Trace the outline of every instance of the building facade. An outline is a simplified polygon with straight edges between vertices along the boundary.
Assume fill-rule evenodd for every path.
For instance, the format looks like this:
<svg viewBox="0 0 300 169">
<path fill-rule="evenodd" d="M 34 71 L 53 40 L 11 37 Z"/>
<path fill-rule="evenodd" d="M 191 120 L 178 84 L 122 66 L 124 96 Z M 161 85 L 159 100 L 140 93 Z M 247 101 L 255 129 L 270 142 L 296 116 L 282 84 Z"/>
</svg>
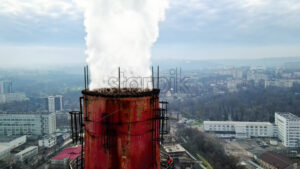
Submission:
<svg viewBox="0 0 300 169">
<path fill-rule="evenodd" d="M 19 161 L 25 161 L 23 160 L 31 158 L 37 155 L 38 153 L 38 146 L 31 146 L 23 150 L 16 154 L 15 155 L 15 159 Z"/>
<path fill-rule="evenodd" d="M 1 137 L 0 140 L 0 147 L 1 145 L 3 146 L 11 148 L 9 149 L 11 150 L 16 148 L 24 144 L 25 142 L 26 144 L 27 139 L 26 135 L 22 135 L 24 136 L 19 136 L 5 137 Z"/>
<path fill-rule="evenodd" d="M 63 103 L 62 98 L 64 98 L 60 95 L 55 95 L 57 96 L 49 96 L 48 99 L 48 111 L 51 112 L 59 112 L 63 111 Z"/>
<path fill-rule="evenodd" d="M 30 113 L 27 114 L 23 113 L 0 113 L 0 135 L 42 135 L 51 134 L 55 132 L 56 128 L 56 120 L 55 113 L 46 114 Z"/>
<path fill-rule="evenodd" d="M 41 147 L 51 148 L 52 147 L 56 145 L 57 143 L 57 141 L 56 136 L 47 136 L 49 137 L 44 137 L 44 138 L 38 141 L 38 145 Z"/>
<path fill-rule="evenodd" d="M 246 122 L 226 121 L 204 121 L 204 128 L 205 132 L 213 133 L 222 138 L 240 138 L 261 137 L 276 137 L 277 135 L 277 129 L 275 125 L 271 123 L 267 122 Z"/>
<path fill-rule="evenodd" d="M 17 102 L 24 101 L 28 100 L 28 99 L 25 94 L 26 93 L 17 93 L 13 92 L 12 83 L 11 81 L 0 81 L 0 103 L 4 103 Z"/>
<path fill-rule="evenodd" d="M 300 147 L 300 118 L 297 116 L 287 112 L 276 112 L 275 115 L 275 124 L 277 125 L 278 129 L 278 137 L 282 142 L 284 146 L 289 147 Z"/>
<path fill-rule="evenodd" d="M 10 81 L 0 81 L 0 94 L 5 94 L 14 92 L 12 90 L 12 82 Z"/>
<path fill-rule="evenodd" d="M 6 103 L 15 102 L 19 102 L 29 100 L 26 96 L 25 93 L 7 93 L 5 94 L 0 94 L 0 103 Z"/>
<path fill-rule="evenodd" d="M 55 97 L 53 96 L 49 96 L 48 99 L 48 111 L 51 112 L 55 112 Z"/>
<path fill-rule="evenodd" d="M 0 160 L 4 159 L 10 155 L 10 148 L 4 145 L 0 145 Z"/>
</svg>

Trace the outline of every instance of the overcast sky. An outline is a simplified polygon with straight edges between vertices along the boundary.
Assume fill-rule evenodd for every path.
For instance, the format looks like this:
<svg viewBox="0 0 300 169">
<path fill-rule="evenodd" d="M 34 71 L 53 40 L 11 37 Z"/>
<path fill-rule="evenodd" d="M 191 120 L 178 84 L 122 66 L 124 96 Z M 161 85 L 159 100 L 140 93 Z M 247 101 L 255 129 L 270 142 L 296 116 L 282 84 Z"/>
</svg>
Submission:
<svg viewBox="0 0 300 169">
<path fill-rule="evenodd" d="M 170 6 L 167 12 L 166 19 L 160 26 L 160 37 L 153 49 L 153 58 L 174 58 L 201 59 L 254 58 L 277 57 L 289 57 L 300 56 L 300 0 L 170 0 Z M 83 24 L 83 15 L 72 0 L 0 0 L 0 66 L 27 65 L 31 64 L 42 65 L 46 63 L 59 64 L 58 61 L 63 65 L 67 62 L 71 64 L 77 64 L 82 63 L 86 60 L 84 54 L 85 44 L 84 40 L 85 34 Z"/>
</svg>

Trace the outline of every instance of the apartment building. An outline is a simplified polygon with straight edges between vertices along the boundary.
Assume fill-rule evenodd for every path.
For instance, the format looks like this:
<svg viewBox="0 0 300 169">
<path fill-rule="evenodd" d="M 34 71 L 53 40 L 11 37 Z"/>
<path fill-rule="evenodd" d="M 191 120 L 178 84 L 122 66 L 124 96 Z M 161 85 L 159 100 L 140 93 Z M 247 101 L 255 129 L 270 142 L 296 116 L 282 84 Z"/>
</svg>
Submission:
<svg viewBox="0 0 300 169">
<path fill-rule="evenodd" d="M 267 122 L 247 122 L 227 121 L 204 121 L 204 128 L 205 132 L 213 133 L 222 138 L 241 138 L 262 137 L 276 137 L 277 135 L 277 129 L 275 125 L 271 123 Z"/>
<path fill-rule="evenodd" d="M 4 112 L 0 113 L 0 135 L 42 135 L 51 134 L 55 132 L 56 128 L 56 120 L 55 113 L 2 113 Z"/>
<path fill-rule="evenodd" d="M 284 146 L 289 147 L 300 147 L 300 118 L 297 116 L 291 113 L 287 112 L 276 112 L 275 115 L 275 124 L 277 125 L 278 129 L 278 137 L 282 142 Z"/>
</svg>

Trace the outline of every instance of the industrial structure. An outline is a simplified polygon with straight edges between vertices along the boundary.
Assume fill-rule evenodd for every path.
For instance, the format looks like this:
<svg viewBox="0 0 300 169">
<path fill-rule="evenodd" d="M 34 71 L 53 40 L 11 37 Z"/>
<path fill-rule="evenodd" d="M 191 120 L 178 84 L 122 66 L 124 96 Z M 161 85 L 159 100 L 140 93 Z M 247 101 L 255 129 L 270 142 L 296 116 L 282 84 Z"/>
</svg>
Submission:
<svg viewBox="0 0 300 169">
<path fill-rule="evenodd" d="M 105 88 L 94 90 L 87 89 L 88 83 L 88 69 L 86 66 L 85 71 L 85 88 L 82 92 L 83 96 L 80 99 L 80 112 L 70 112 L 71 118 L 72 139 L 75 144 L 81 144 L 82 149 L 81 154 L 76 160 L 77 163 L 75 168 L 98 169 L 161 169 L 160 158 L 160 147 L 164 140 L 163 138 L 167 131 L 167 102 L 163 102 L 159 100 L 159 67 L 157 72 L 156 89 L 154 86 L 154 77 L 152 74 L 152 81 L 153 89 L 131 88 L 120 88 L 120 68 L 119 71 L 119 88 Z M 164 168 L 171 168 L 173 162 L 169 162 L 169 166 Z"/>
</svg>

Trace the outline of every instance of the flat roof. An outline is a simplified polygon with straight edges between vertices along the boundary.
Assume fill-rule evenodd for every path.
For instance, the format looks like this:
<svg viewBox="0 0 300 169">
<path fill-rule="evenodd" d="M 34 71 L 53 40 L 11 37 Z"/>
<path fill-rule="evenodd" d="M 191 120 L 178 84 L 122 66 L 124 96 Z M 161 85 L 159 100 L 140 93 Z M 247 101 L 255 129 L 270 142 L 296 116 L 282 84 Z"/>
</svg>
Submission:
<svg viewBox="0 0 300 169">
<path fill-rule="evenodd" d="M 225 125 L 229 124 L 238 125 L 273 125 L 272 123 L 268 122 L 258 122 L 242 121 L 204 121 L 204 124 L 221 124 Z"/>
<path fill-rule="evenodd" d="M 81 146 L 76 146 L 78 147 L 70 147 L 66 148 L 58 154 L 51 159 L 54 160 L 61 160 L 66 158 L 70 160 L 74 160 L 75 159 L 79 156 L 80 156 L 81 150 Z"/>
<path fill-rule="evenodd" d="M 6 151 L 11 149 L 9 148 L 11 147 L 9 147 L 5 145 L 0 145 L 0 152 Z"/>
<path fill-rule="evenodd" d="M 26 137 L 26 135 L 22 135 L 24 136 L 10 136 L 0 137 L 0 145 L 2 143 L 6 143 L 14 140 L 22 137 Z"/>
<path fill-rule="evenodd" d="M 5 112 L 1 111 L 3 112 L 0 111 L 0 115 L 47 115 L 56 114 L 52 112 L 53 113 L 49 112 Z"/>
<path fill-rule="evenodd" d="M 169 153 L 175 153 L 182 152 L 186 152 L 186 151 L 180 144 L 177 144 L 173 145 L 165 145 L 163 146 L 166 152 Z"/>
<path fill-rule="evenodd" d="M 30 151 L 34 149 L 37 149 L 39 147 L 37 146 L 31 146 L 29 147 L 28 147 L 25 149 L 16 154 L 17 155 L 23 154 Z"/>
<path fill-rule="evenodd" d="M 300 120 L 300 118 L 297 116 L 289 112 L 277 112 L 275 113 L 289 120 Z"/>
</svg>

